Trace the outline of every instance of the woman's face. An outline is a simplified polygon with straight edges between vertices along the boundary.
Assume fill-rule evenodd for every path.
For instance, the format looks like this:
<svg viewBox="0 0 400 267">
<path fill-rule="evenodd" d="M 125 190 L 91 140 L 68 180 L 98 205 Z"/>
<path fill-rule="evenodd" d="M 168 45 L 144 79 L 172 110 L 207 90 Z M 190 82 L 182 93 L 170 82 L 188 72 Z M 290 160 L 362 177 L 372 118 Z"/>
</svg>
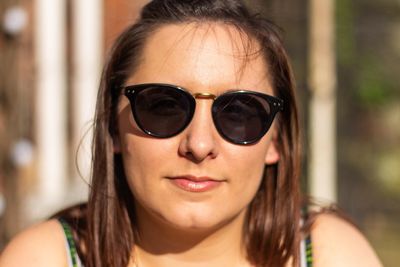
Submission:
<svg viewBox="0 0 400 267">
<path fill-rule="evenodd" d="M 118 107 L 118 126 L 119 134 L 115 141 L 115 151 L 122 154 L 125 173 L 130 187 L 136 201 L 136 208 L 139 218 L 144 218 L 181 229 L 209 229 L 236 220 L 242 220 L 244 212 L 255 195 L 262 180 L 264 165 L 276 163 L 280 157 L 273 142 L 274 127 L 257 143 L 250 145 L 236 145 L 227 141 L 221 137 L 214 126 L 211 114 L 212 99 L 196 99 L 196 108 L 193 119 L 186 129 L 175 137 L 159 139 L 144 134 L 138 127 L 133 119 L 128 99 L 122 95 Z M 178 85 L 187 89 L 192 93 L 209 93 L 219 95 L 231 89 L 244 89 L 273 94 L 266 65 L 261 56 L 245 57 L 246 51 L 244 37 L 233 28 L 216 24 L 208 25 L 181 24 L 164 26 L 154 33 L 146 42 L 140 63 L 125 85 L 148 83 L 165 83 Z M 254 44 L 248 53 L 255 52 L 258 44 Z"/>
</svg>

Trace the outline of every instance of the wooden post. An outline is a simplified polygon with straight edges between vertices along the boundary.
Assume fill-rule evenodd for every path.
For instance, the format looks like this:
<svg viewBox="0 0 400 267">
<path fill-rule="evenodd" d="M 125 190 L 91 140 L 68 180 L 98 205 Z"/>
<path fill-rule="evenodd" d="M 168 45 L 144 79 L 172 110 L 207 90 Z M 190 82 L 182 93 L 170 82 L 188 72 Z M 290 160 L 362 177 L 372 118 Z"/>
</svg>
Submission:
<svg viewBox="0 0 400 267">
<path fill-rule="evenodd" d="M 90 178 L 91 156 L 92 126 L 95 109 L 96 99 L 102 67 L 103 43 L 103 5 L 102 1 L 94 0 L 74 0 L 72 3 L 72 13 L 73 21 L 72 25 L 73 41 L 73 60 L 72 65 L 73 81 L 72 85 L 73 129 L 73 137 L 74 143 L 72 151 L 73 163 L 76 159 L 78 170 L 75 169 L 70 199 L 74 202 L 87 199 L 87 193 L 88 189 L 87 184 L 81 179 L 85 179 L 88 183 Z"/>
<path fill-rule="evenodd" d="M 310 103 L 310 160 L 309 164 L 310 184 L 310 194 L 315 197 L 321 200 L 332 201 L 336 201 L 337 197 L 336 186 L 336 118 L 335 114 L 336 108 L 336 102 L 335 89 L 336 85 L 335 54 L 335 48 L 334 44 L 335 40 L 334 0 L 310 0 L 310 10 L 309 69 L 309 83 L 312 93 L 312 97 Z"/>
<path fill-rule="evenodd" d="M 66 95 L 66 4 L 65 0 L 36 0 L 34 9 L 35 19 L 34 39 L 35 43 L 36 87 L 36 104 L 35 121 L 36 151 L 38 171 L 38 179 L 37 190 L 32 200 L 28 201 L 27 204 L 32 204 L 32 206 L 27 205 L 27 211 L 33 219 L 48 215 L 49 212 L 59 208 L 60 204 L 64 197 L 67 174 L 67 150 Z"/>
</svg>

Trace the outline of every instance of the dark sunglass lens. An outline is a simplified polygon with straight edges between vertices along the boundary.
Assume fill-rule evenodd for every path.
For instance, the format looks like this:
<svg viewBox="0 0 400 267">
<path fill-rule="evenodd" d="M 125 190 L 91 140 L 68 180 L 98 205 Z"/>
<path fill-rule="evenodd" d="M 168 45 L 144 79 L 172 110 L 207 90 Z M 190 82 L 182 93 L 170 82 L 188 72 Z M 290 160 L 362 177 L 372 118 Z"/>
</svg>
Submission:
<svg viewBox="0 0 400 267">
<path fill-rule="evenodd" d="M 151 86 L 139 92 L 135 100 L 134 106 L 135 112 L 135 118 L 139 126 L 147 133 L 157 137 L 169 137 L 177 134 L 184 129 L 191 117 L 191 110 L 190 95 L 179 89 L 162 86 Z"/>
<path fill-rule="evenodd" d="M 213 105 L 213 117 L 216 126 L 221 135 L 231 142 L 241 144 L 246 144 L 258 141 L 265 133 L 270 123 L 271 112 L 269 103 L 261 97 L 254 94 L 246 93 L 230 93 L 220 96 Z"/>
</svg>

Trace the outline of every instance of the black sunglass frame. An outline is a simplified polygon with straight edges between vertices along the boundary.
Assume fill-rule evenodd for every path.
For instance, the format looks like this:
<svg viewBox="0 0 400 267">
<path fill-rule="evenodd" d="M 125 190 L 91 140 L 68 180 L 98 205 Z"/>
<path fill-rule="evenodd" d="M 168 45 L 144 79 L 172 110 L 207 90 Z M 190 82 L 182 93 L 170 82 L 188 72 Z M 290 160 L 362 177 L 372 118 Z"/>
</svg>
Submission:
<svg viewBox="0 0 400 267">
<path fill-rule="evenodd" d="M 129 85 L 122 88 L 124 94 L 129 100 L 133 116 L 138 126 L 144 133 L 157 138 L 168 138 L 179 134 L 186 128 L 192 119 L 196 106 L 196 99 L 213 99 L 212 110 L 212 116 L 215 127 L 221 136 L 226 140 L 232 143 L 240 145 L 250 145 L 260 140 L 266 133 L 269 129 L 277 113 L 283 111 L 284 101 L 277 97 L 255 91 L 247 90 L 235 90 L 229 91 L 217 96 L 209 93 L 191 93 L 185 88 L 175 85 L 163 83 L 145 83 L 141 84 Z M 215 103 L 218 103 L 219 98 L 238 94 L 243 94 L 256 96 L 262 98 L 269 104 L 270 112 L 269 120 L 265 123 L 264 130 L 257 137 L 250 140 L 243 141 L 239 141 L 225 135 L 219 124 L 216 120 L 214 114 L 216 107 Z M 137 95 L 142 91 L 152 87 L 159 87 L 170 90 L 174 90 L 185 96 L 188 101 L 189 107 L 189 113 L 186 120 L 178 130 L 168 135 L 160 135 L 145 128 L 141 123 L 135 108 L 134 105 Z"/>
</svg>

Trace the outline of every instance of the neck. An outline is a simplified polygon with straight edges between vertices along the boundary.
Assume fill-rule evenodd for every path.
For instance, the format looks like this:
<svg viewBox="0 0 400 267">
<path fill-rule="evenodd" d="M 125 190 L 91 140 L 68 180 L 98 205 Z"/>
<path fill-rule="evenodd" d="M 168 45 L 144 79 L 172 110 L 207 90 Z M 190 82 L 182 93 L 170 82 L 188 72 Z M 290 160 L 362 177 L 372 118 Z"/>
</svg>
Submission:
<svg viewBox="0 0 400 267">
<path fill-rule="evenodd" d="M 243 240 L 242 232 L 245 216 L 245 209 L 238 216 L 211 229 L 179 229 L 158 220 L 151 220 L 142 217 L 138 221 L 139 239 L 134 252 L 137 264 L 140 267 L 188 266 L 192 267 L 203 266 L 222 266 L 248 266 L 246 259 L 246 253 Z"/>
</svg>

